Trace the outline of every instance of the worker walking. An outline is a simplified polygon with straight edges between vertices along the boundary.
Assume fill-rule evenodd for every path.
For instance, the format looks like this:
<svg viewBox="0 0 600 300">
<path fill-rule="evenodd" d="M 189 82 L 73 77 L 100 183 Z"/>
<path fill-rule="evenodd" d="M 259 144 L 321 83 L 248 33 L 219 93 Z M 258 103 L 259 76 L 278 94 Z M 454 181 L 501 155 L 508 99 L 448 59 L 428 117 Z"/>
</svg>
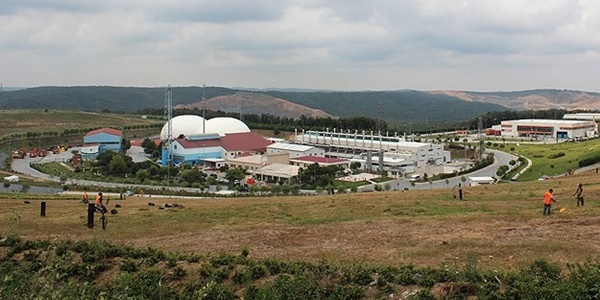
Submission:
<svg viewBox="0 0 600 300">
<path fill-rule="evenodd" d="M 577 206 L 584 206 L 584 202 L 583 191 L 582 183 L 579 183 L 579 184 L 576 190 L 572 195 L 576 198 L 577 202 Z"/>
<path fill-rule="evenodd" d="M 106 207 L 103 203 L 103 195 L 100 191 L 96 197 L 95 204 L 96 208 L 104 214 L 105 213 L 108 211 Z"/>
<path fill-rule="evenodd" d="M 543 208 L 543 215 L 549 215 L 551 214 L 551 210 L 552 202 L 557 202 L 554 198 L 552 192 L 553 194 L 553 189 L 549 189 L 546 193 L 545 191 L 543 202 L 544 207 Z"/>
</svg>

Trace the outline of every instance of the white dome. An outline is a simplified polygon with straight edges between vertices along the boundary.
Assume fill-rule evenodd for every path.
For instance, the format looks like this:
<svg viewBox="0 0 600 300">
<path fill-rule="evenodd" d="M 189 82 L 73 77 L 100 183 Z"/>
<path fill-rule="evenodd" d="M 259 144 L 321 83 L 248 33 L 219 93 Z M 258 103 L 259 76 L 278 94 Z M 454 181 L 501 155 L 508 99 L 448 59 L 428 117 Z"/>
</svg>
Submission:
<svg viewBox="0 0 600 300">
<path fill-rule="evenodd" d="M 207 121 L 203 122 L 204 119 L 202 117 L 194 115 L 180 115 L 172 118 L 172 137 L 176 138 L 182 134 L 186 136 L 203 133 L 203 123 L 208 123 Z M 167 124 L 166 122 L 161 131 L 160 136 L 163 141 L 166 137 L 166 130 Z"/>
<path fill-rule="evenodd" d="M 226 134 L 235 133 L 243 133 L 250 132 L 249 128 L 246 124 L 239 120 L 234 118 L 228 117 L 216 117 L 206 121 L 206 133 L 217 133 L 222 136 Z"/>
</svg>

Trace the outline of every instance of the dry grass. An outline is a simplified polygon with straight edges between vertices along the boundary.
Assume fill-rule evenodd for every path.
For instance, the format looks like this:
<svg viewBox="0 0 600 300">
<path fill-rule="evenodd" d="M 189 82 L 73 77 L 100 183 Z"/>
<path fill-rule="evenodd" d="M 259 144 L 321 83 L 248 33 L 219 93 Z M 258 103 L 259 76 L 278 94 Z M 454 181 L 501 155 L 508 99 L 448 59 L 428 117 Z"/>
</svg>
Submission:
<svg viewBox="0 0 600 300">
<path fill-rule="evenodd" d="M 0 228 L 4 234 L 15 232 L 25 238 L 90 239 L 98 238 L 135 246 L 150 246 L 169 251 L 212 253 L 226 252 L 237 253 L 247 247 L 252 257 L 337 262 L 362 262 L 397 266 L 407 264 L 422 266 L 461 263 L 469 257 L 477 257 L 482 268 L 510 269 L 539 258 L 562 262 L 582 262 L 600 255 L 600 247 L 596 242 L 600 236 L 600 206 L 597 202 L 600 189 L 600 174 L 589 173 L 581 175 L 539 182 L 505 184 L 483 187 L 469 187 L 465 189 L 465 202 L 452 199 L 450 190 L 437 190 L 347 194 L 331 196 L 215 199 L 188 200 L 133 197 L 119 202 L 122 206 L 117 215 L 109 215 L 108 230 L 86 228 L 86 207 L 74 200 L 47 200 L 47 217 L 39 217 L 40 199 L 26 205 L 20 200 L 2 200 L 3 208 L 0 212 Z M 543 192 L 552 187 L 559 202 L 550 217 L 543 217 L 541 201 Z M 575 200 L 569 195 L 580 181 L 584 183 L 586 198 L 586 208 L 576 207 Z M 184 207 L 160 210 L 155 206 L 148 206 L 149 200 L 157 204 L 177 202 Z M 567 212 L 557 213 L 560 207 L 567 207 Z"/>
</svg>

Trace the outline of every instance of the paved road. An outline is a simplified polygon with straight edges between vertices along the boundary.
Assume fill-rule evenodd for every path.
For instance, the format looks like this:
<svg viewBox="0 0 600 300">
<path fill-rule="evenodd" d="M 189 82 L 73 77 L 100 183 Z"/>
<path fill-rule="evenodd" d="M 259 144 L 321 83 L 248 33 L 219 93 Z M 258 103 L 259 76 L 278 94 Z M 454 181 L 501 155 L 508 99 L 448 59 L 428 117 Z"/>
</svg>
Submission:
<svg viewBox="0 0 600 300">
<path fill-rule="evenodd" d="M 72 153 L 69 151 L 60 153 L 52 154 L 42 158 L 39 157 L 31 158 L 27 156 L 23 159 L 14 159 L 11 166 L 13 171 L 22 174 L 50 181 L 60 182 L 60 178 L 39 172 L 31 167 L 31 164 L 38 163 L 61 162 L 65 162 L 72 158 Z M 69 185 L 74 185 L 96 187 L 100 190 L 103 188 L 116 188 L 128 190 L 141 189 L 151 190 L 159 188 L 157 186 L 137 184 L 125 184 L 86 180 L 68 179 L 65 183 Z M 133 146 L 128 152 L 134 161 L 140 162 L 148 159 L 147 155 L 143 153 L 142 148 Z M 165 186 L 167 187 L 159 187 L 171 191 L 183 191 L 191 193 L 200 193 L 204 191 L 197 188 L 171 187 Z M 31 192 L 37 191 L 38 186 L 29 188 Z M 13 190 L 18 188 L 15 184 Z M 53 190 L 51 192 L 55 193 L 57 191 Z"/>
<path fill-rule="evenodd" d="M 465 175 L 467 181 L 463 183 L 461 180 L 462 176 L 450 178 L 448 180 L 448 184 L 443 180 L 433 181 L 432 183 L 426 182 L 422 182 L 416 183 L 414 188 L 408 178 L 403 178 L 399 180 L 394 180 L 390 182 L 392 190 L 404 190 L 405 188 L 412 189 L 437 189 L 450 188 L 458 185 L 459 183 L 463 186 L 468 185 L 468 177 L 496 177 L 496 172 L 499 167 L 503 165 L 509 165 L 509 161 L 518 159 L 517 156 L 505 152 L 489 149 L 485 150 L 488 152 L 494 153 L 494 163 L 491 165 L 484 168 Z M 366 187 L 366 189 L 373 188 L 371 187 Z"/>
<path fill-rule="evenodd" d="M 65 162 L 73 156 L 68 150 L 67 152 L 55 154 L 42 158 L 31 158 L 17 159 L 13 160 L 12 168 L 16 172 L 51 181 L 59 182 L 59 178 L 42 173 L 30 167 L 30 163 Z M 392 190 L 417 189 L 437 189 L 454 187 L 460 183 L 463 186 L 469 182 L 462 182 L 460 177 L 448 178 L 448 185 L 445 180 L 435 181 L 430 184 L 429 182 L 417 183 L 413 187 L 408 179 L 404 178 L 399 180 L 394 180 L 390 182 Z M 494 153 L 494 164 L 466 175 L 464 177 L 483 176 L 494 176 L 499 166 L 504 165 L 509 165 L 509 160 L 517 160 L 516 156 L 500 151 L 488 149 L 486 151 Z M 156 186 L 136 184 L 125 184 L 83 180 L 69 179 L 65 184 L 83 186 L 119 188 L 131 190 L 136 189 L 156 189 Z M 201 189 L 194 188 L 172 187 L 165 187 L 165 189 L 173 191 L 184 191 L 192 193 L 202 193 Z M 135 159 L 139 161 L 147 159 L 140 149 L 133 149 L 131 154 L 138 157 Z M 372 189 L 372 186 L 368 186 L 360 190 L 367 190 Z"/>
</svg>

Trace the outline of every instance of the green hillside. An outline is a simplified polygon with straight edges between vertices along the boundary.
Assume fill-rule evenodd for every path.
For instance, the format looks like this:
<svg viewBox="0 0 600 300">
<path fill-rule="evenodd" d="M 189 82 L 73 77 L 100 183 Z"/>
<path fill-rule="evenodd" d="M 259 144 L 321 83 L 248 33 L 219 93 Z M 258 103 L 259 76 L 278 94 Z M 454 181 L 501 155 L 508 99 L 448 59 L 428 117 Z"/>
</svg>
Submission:
<svg viewBox="0 0 600 300">
<path fill-rule="evenodd" d="M 324 111 L 337 117 L 348 117 L 359 116 L 377 118 L 381 113 L 381 117 L 389 122 L 417 123 L 432 122 L 454 122 L 472 119 L 487 112 L 507 110 L 504 106 L 493 104 L 465 101 L 446 95 L 434 95 L 418 91 L 404 90 L 405 91 L 325 92 L 318 91 L 307 92 L 264 91 L 252 93 L 265 94 Z M 40 87 L 0 93 L 0 109 L 50 109 L 92 111 L 133 112 L 143 109 L 151 108 L 158 109 L 163 107 L 165 88 L 114 87 L 100 86 L 88 86 L 86 87 Z M 202 87 L 174 87 L 172 90 L 173 104 L 188 104 L 201 101 L 203 92 Z M 214 87 L 207 87 L 204 91 L 206 99 L 218 96 L 233 95 L 241 90 Z"/>
<path fill-rule="evenodd" d="M 457 98 L 444 95 L 437 95 L 411 90 L 404 90 L 400 91 L 376 91 L 354 92 L 263 92 L 269 95 L 307 106 L 321 109 L 331 114 L 341 117 L 363 116 L 377 119 L 380 110 L 382 119 L 393 122 L 395 121 L 421 123 L 430 122 L 453 122 L 469 120 L 491 111 L 506 111 L 506 107 L 494 104 L 464 101 Z"/>
<path fill-rule="evenodd" d="M 116 87 L 102 86 L 85 86 L 83 87 L 39 87 L 0 93 L 0 109 L 52 109 L 71 110 L 94 111 L 109 110 L 113 112 L 134 112 L 141 109 L 150 108 L 163 108 L 165 96 L 165 88 Z M 173 89 L 173 104 L 187 104 L 200 101 L 202 97 L 202 87 L 178 87 Z M 233 94 L 237 91 L 223 88 L 213 87 L 205 89 L 206 98 L 225 95 Z"/>
</svg>

